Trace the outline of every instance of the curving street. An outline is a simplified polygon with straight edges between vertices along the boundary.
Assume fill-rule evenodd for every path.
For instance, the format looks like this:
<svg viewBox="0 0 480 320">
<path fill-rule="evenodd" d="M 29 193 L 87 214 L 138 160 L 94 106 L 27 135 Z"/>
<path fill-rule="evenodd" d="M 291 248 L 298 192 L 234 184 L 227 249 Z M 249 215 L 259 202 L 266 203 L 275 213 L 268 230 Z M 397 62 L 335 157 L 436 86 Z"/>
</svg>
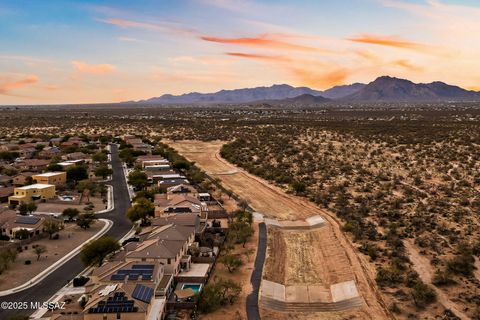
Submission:
<svg viewBox="0 0 480 320">
<path fill-rule="evenodd" d="M 85 269 L 80 260 L 78 253 L 64 264 L 36 285 L 23 291 L 6 296 L 0 297 L 1 301 L 12 302 L 27 302 L 29 306 L 31 302 L 45 302 L 51 297 L 67 283 Z M 106 213 L 98 214 L 98 217 L 111 220 L 113 225 L 106 235 L 119 239 L 129 232 L 132 226 L 131 222 L 126 218 L 125 213 L 130 205 L 130 201 L 121 161 L 118 156 L 118 145 L 111 144 L 111 163 L 113 171 L 112 180 L 110 183 L 113 187 L 114 210 Z M 17 314 L 30 314 L 36 311 L 31 309 L 23 310 L 4 310 L 0 309 L 0 319 L 7 319 L 11 316 Z"/>
</svg>

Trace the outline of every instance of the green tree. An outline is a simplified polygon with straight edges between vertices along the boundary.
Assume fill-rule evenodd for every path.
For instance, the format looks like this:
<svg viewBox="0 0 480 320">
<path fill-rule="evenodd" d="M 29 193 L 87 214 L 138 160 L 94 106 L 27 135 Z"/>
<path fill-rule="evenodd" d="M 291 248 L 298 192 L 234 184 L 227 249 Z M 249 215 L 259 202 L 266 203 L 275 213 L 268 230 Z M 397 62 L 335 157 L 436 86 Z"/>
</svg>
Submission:
<svg viewBox="0 0 480 320">
<path fill-rule="evenodd" d="M 174 169 L 181 170 L 189 170 L 191 166 L 191 163 L 186 160 L 180 159 L 175 161 L 174 161 L 172 166 L 173 166 Z"/>
<path fill-rule="evenodd" d="M 78 165 L 67 168 L 66 173 L 67 171 L 67 180 L 72 181 L 78 182 L 79 181 L 88 179 L 88 172 L 86 167 L 81 165 Z"/>
<path fill-rule="evenodd" d="M 37 206 L 34 202 L 30 202 L 28 203 L 27 204 L 27 211 L 28 213 L 32 213 L 36 211 L 37 210 Z"/>
<path fill-rule="evenodd" d="M 47 171 L 52 172 L 54 172 L 63 171 L 63 167 L 57 163 L 50 163 L 48 167 L 47 166 Z"/>
<path fill-rule="evenodd" d="M 15 232 L 15 238 L 21 240 L 29 238 L 30 234 L 30 232 L 26 229 L 20 229 Z"/>
<path fill-rule="evenodd" d="M 130 172 L 128 176 L 128 183 L 133 186 L 136 190 L 140 190 L 144 189 L 148 182 L 148 179 L 147 174 L 139 170 L 135 170 L 131 172 Z"/>
<path fill-rule="evenodd" d="M 113 170 L 108 167 L 109 166 L 105 164 L 97 167 L 94 172 L 95 174 L 95 176 L 105 179 L 114 172 L 113 171 Z"/>
<path fill-rule="evenodd" d="M 242 244 L 243 247 L 245 247 L 247 241 L 250 239 L 254 232 L 253 228 L 246 222 L 241 221 L 237 221 L 230 224 L 229 232 L 229 236 L 234 242 L 238 244 Z"/>
<path fill-rule="evenodd" d="M 205 313 L 210 313 L 215 311 L 219 309 L 223 306 L 230 304 L 234 304 L 237 300 L 242 290 L 241 286 L 237 283 L 231 280 L 225 280 L 221 278 L 215 282 L 207 284 L 202 291 L 199 297 L 199 302 L 198 306 L 200 312 Z"/>
<path fill-rule="evenodd" d="M 23 202 L 18 206 L 18 210 L 21 215 L 26 215 L 28 212 L 28 203 L 24 202 Z"/>
<path fill-rule="evenodd" d="M 76 188 L 78 192 L 82 193 L 86 190 L 89 190 L 91 195 L 93 195 L 96 193 L 98 186 L 94 181 L 87 179 L 86 179 L 79 182 Z"/>
<path fill-rule="evenodd" d="M 79 215 L 76 221 L 76 224 L 80 227 L 85 230 L 89 228 L 95 219 L 95 214 L 91 213 L 86 213 Z"/>
<path fill-rule="evenodd" d="M 43 226 L 44 233 L 45 232 L 49 234 L 49 239 L 52 239 L 53 235 L 54 234 L 60 231 L 61 228 L 59 223 L 55 221 L 51 220 L 46 220 Z"/>
<path fill-rule="evenodd" d="M 111 237 L 104 236 L 87 244 L 83 247 L 80 253 L 80 257 L 85 266 L 96 265 L 101 266 L 105 258 L 110 254 L 120 249 L 120 245 L 117 240 Z"/>
<path fill-rule="evenodd" d="M 102 162 L 100 163 L 106 162 L 108 161 L 108 157 L 107 153 L 103 152 L 97 152 L 92 156 L 92 160 L 96 162 Z"/>
<path fill-rule="evenodd" d="M 131 220 L 133 222 L 140 220 L 142 224 L 146 224 L 148 223 L 148 219 L 149 217 L 154 215 L 155 207 L 153 203 L 149 200 L 145 198 L 140 198 L 135 201 L 134 205 L 127 210 L 127 218 Z"/>
<path fill-rule="evenodd" d="M 79 210 L 75 208 L 67 208 L 63 210 L 62 214 L 63 216 L 68 218 L 68 220 L 72 220 L 77 216 L 80 214 Z"/>
<path fill-rule="evenodd" d="M 41 245 L 36 245 L 33 249 L 33 250 L 37 257 L 37 261 L 39 260 L 42 254 L 47 252 L 47 248 L 45 246 Z"/>
<path fill-rule="evenodd" d="M 126 149 L 122 149 L 119 153 L 119 158 L 129 166 L 130 166 L 135 162 L 135 158 L 132 152 L 132 149 L 128 148 L 124 148 Z"/>
<path fill-rule="evenodd" d="M 228 254 L 223 256 L 219 258 L 219 262 L 225 265 L 225 266 L 231 274 L 232 273 L 236 271 L 240 267 L 244 264 L 241 258 L 236 255 L 232 254 Z"/>
</svg>

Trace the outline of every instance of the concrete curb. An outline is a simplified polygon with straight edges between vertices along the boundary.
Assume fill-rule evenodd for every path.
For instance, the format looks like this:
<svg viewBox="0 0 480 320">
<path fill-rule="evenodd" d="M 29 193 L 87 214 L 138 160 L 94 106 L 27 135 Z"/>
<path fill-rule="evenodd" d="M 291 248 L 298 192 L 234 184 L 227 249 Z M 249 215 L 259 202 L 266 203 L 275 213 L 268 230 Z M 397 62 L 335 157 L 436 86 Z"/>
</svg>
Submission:
<svg viewBox="0 0 480 320">
<path fill-rule="evenodd" d="M 106 213 L 114 210 L 115 206 L 113 196 L 113 186 L 109 185 L 106 185 L 107 189 L 107 208 L 103 210 L 94 213 L 99 214 Z"/>
<path fill-rule="evenodd" d="M 10 289 L 2 291 L 0 291 L 0 296 L 4 296 L 19 292 L 27 289 L 32 287 L 36 285 L 44 279 L 52 272 L 60 267 L 74 256 L 80 252 L 82 247 L 87 243 L 91 241 L 99 238 L 103 235 L 113 226 L 113 221 L 106 219 L 97 219 L 106 223 L 102 229 L 86 241 L 67 254 L 59 260 L 44 270 L 33 278 L 28 282 L 15 288 Z"/>
</svg>

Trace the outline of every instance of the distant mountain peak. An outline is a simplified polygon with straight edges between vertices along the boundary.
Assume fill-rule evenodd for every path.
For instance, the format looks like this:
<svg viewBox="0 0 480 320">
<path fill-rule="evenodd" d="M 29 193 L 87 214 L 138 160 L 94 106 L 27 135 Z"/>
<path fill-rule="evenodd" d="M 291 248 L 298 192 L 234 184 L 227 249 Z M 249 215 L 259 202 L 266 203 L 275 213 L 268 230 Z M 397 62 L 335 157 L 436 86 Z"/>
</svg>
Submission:
<svg viewBox="0 0 480 320">
<path fill-rule="evenodd" d="M 142 103 L 161 104 L 236 104 L 269 101 L 277 101 L 300 104 L 315 104 L 324 102 L 328 100 L 334 100 L 354 102 L 405 102 L 440 101 L 480 101 L 480 92 L 470 91 L 438 81 L 427 83 L 415 83 L 409 80 L 386 75 L 377 78 L 368 84 L 356 83 L 336 86 L 324 91 L 320 91 L 305 87 L 296 87 L 286 84 L 276 84 L 269 86 L 228 90 L 224 89 L 213 93 L 205 93 L 193 92 L 179 95 L 165 94 L 161 96 L 142 101 Z"/>
<path fill-rule="evenodd" d="M 437 81 L 430 83 L 415 83 L 409 80 L 388 76 L 381 76 L 368 84 L 358 91 L 341 99 L 343 100 L 365 102 L 411 102 L 434 101 L 480 101 L 480 93 L 466 90 L 456 86 L 449 85 L 443 82 Z"/>
</svg>

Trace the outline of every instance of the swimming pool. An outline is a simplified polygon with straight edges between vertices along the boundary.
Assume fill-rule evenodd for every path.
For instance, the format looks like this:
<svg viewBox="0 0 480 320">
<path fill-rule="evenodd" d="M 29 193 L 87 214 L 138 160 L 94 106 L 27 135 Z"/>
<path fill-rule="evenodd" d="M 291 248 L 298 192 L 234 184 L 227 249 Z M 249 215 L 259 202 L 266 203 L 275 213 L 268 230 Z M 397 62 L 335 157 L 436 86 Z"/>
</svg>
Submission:
<svg viewBox="0 0 480 320">
<path fill-rule="evenodd" d="M 201 290 L 202 284 L 183 284 L 182 286 L 182 290 L 184 289 L 191 288 L 195 293 L 199 293 Z"/>
</svg>

